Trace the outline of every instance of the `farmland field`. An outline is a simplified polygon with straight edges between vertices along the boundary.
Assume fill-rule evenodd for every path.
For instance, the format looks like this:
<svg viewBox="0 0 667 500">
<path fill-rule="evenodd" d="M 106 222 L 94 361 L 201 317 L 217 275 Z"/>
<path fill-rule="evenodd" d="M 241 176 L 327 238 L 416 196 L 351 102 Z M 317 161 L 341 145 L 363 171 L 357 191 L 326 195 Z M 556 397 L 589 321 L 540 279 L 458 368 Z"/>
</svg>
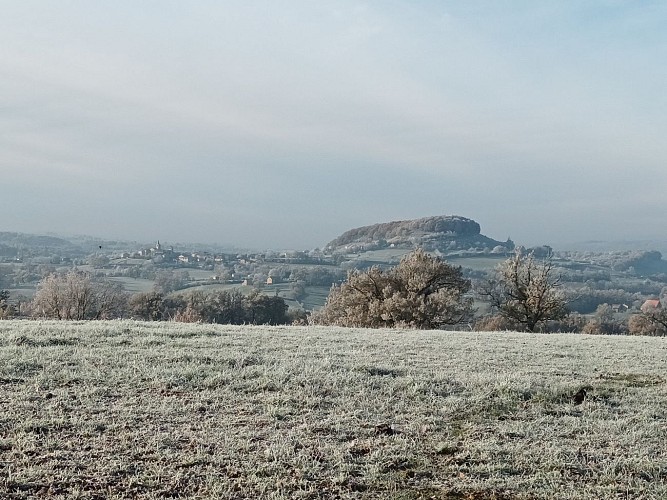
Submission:
<svg viewBox="0 0 667 500">
<path fill-rule="evenodd" d="M 248 498 L 547 499 L 667 498 L 667 382 L 667 339 L 657 338 L 336 329 L 307 327 L 242 327 L 123 321 L 90 322 L 0 321 L 0 498 Z"/>
<path fill-rule="evenodd" d="M 474 270 L 490 271 L 506 260 L 508 256 L 500 255 L 467 256 L 463 257 L 451 255 L 443 258 L 449 263 L 456 266 L 460 266 Z M 403 249 L 397 248 L 395 249 L 387 249 L 368 251 L 357 255 L 355 259 L 370 262 L 384 263 L 387 264 L 391 263 L 395 264 L 399 262 L 402 257 L 411 252 L 411 249 Z"/>
<path fill-rule="evenodd" d="M 321 307 L 325 304 L 329 294 L 331 287 L 327 286 L 306 286 L 306 297 L 303 301 L 303 305 L 306 310 L 312 310 L 317 309 Z"/>
<path fill-rule="evenodd" d="M 370 262 L 387 263 L 393 262 L 394 263 L 398 263 L 402 257 L 411 252 L 411 249 L 399 248 L 387 248 L 383 249 L 366 251 L 355 256 L 359 259 Z M 348 256 L 352 258 L 352 255 Z"/>
<path fill-rule="evenodd" d="M 115 282 L 120 283 L 125 291 L 132 293 L 144 293 L 152 291 L 154 287 L 155 282 L 151 280 L 139 278 L 123 277 L 112 277 L 108 280 Z"/>
<path fill-rule="evenodd" d="M 448 263 L 457 266 L 461 266 L 476 271 L 491 271 L 507 259 L 507 256 L 485 256 L 481 257 L 447 257 L 446 259 Z"/>
</svg>

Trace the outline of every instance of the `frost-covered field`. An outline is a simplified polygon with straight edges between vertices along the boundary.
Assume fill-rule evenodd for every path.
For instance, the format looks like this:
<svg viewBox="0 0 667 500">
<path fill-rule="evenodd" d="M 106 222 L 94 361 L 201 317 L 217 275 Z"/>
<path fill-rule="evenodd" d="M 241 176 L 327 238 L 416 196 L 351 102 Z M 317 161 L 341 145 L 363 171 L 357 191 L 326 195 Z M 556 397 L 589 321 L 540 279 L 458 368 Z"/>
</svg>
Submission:
<svg viewBox="0 0 667 500">
<path fill-rule="evenodd" d="M 570 335 L 380 331 L 286 327 L 236 327 L 119 321 L 82 323 L 0 321 L 0 498 L 447 498 L 470 499 L 513 498 L 603 499 L 616 498 L 667 498 L 667 339 Z"/>
</svg>

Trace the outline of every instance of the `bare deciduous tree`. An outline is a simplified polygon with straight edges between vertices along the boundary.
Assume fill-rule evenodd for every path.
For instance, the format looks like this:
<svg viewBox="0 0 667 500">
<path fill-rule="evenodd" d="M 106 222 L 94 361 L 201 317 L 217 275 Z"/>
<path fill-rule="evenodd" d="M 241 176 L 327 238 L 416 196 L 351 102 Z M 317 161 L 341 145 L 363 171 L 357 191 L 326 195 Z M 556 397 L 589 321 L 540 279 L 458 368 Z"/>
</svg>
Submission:
<svg viewBox="0 0 667 500">
<path fill-rule="evenodd" d="M 629 321 L 629 333 L 632 335 L 667 336 L 667 309 L 661 307 L 653 310 L 647 310 L 632 316 Z"/>
<path fill-rule="evenodd" d="M 554 265 L 550 255 L 538 261 L 533 254 L 517 250 L 514 256 L 506 261 L 496 269 L 496 276 L 483 285 L 479 291 L 481 295 L 487 298 L 491 304 L 492 308 L 518 328 L 532 332 L 550 320 L 559 320 L 565 318 L 568 314 L 566 297 L 560 288 L 561 284 L 560 277 L 555 275 Z"/>
<path fill-rule="evenodd" d="M 470 281 L 463 278 L 461 269 L 450 265 L 438 258 L 428 255 L 422 250 L 417 250 L 403 258 L 397 266 L 386 271 L 374 266 L 365 272 L 355 271 L 349 272 L 347 282 L 333 287 L 323 309 L 310 318 L 313 323 L 376 328 L 385 327 L 405 327 L 425 329 L 435 329 L 459 323 L 468 318 L 472 312 L 472 299 L 465 295 L 470 289 Z"/>
<path fill-rule="evenodd" d="M 66 274 L 52 274 L 43 279 L 38 286 L 33 303 L 33 310 L 36 315 L 55 319 L 64 320 L 107 319 L 120 316 L 125 306 L 126 297 L 119 284 L 107 281 L 94 281 L 88 274 L 72 271 Z"/>
</svg>

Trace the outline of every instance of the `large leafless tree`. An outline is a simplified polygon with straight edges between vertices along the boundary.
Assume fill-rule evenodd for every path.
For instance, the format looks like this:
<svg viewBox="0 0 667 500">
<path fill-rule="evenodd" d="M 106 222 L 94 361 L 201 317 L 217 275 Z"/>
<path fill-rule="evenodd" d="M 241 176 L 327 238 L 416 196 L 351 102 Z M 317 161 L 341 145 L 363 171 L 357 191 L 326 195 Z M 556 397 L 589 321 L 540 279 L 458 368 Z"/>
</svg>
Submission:
<svg viewBox="0 0 667 500">
<path fill-rule="evenodd" d="M 483 284 L 479 290 L 480 294 L 488 300 L 495 311 L 520 329 L 533 332 L 550 320 L 559 320 L 568 316 L 567 301 L 565 295 L 561 288 L 561 278 L 556 273 L 552 257 L 548 256 L 542 259 L 535 257 L 533 253 L 517 250 L 514 255 L 496 269 L 495 277 Z"/>
</svg>

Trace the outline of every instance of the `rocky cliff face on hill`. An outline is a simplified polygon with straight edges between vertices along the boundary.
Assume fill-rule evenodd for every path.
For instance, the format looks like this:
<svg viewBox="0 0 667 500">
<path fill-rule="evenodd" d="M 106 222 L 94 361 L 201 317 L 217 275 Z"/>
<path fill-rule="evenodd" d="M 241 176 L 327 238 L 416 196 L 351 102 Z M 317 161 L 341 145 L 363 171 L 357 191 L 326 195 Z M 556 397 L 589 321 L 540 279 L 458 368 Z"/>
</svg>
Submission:
<svg viewBox="0 0 667 500">
<path fill-rule="evenodd" d="M 478 251 L 493 251 L 500 252 L 511 250 L 514 245 L 509 239 L 505 242 L 494 240 L 481 234 L 480 225 L 474 220 L 459 216 L 436 216 L 411 220 L 382 223 L 351 229 L 329 243 L 326 248 L 329 252 L 353 252 L 373 250 L 387 247 L 410 248 L 420 247 L 432 251 L 450 252 L 471 250 Z"/>
</svg>

